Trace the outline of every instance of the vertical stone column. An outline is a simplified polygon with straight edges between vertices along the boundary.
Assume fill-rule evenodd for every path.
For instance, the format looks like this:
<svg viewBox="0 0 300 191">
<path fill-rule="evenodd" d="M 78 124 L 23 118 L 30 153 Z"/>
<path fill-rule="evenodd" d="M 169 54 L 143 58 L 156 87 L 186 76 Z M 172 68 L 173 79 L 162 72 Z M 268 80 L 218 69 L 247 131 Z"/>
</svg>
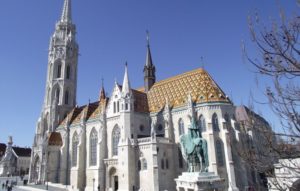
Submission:
<svg viewBox="0 0 300 191">
<path fill-rule="evenodd" d="M 227 130 L 228 129 L 223 129 L 223 134 L 222 132 L 224 143 L 224 152 L 225 156 L 226 164 L 228 178 L 228 182 L 229 188 L 228 186 L 228 191 L 238 191 L 238 189 L 236 186 L 236 180 L 235 175 L 234 166 L 232 158 L 231 146 L 230 143 L 229 134 Z"/>
<path fill-rule="evenodd" d="M 216 155 L 215 146 L 215 140 L 212 128 L 212 123 L 208 123 L 207 134 L 208 134 L 208 138 L 207 142 L 208 140 L 209 154 L 209 171 L 211 172 L 215 172 L 215 174 L 218 174 L 217 167 Z"/>
</svg>

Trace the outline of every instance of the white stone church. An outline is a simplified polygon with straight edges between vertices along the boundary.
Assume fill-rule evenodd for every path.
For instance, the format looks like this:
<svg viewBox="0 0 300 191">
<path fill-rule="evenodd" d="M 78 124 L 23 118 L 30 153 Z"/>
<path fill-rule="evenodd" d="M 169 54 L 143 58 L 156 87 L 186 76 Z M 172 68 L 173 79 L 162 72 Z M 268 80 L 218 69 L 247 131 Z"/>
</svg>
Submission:
<svg viewBox="0 0 300 191">
<path fill-rule="evenodd" d="M 248 136 L 248 132 L 239 125 L 235 118 L 237 109 L 208 73 L 201 68 L 190 71 L 185 71 L 179 75 L 160 81 L 156 81 L 155 66 L 152 61 L 149 40 L 146 52 L 146 62 L 144 68 L 144 88 L 134 89 L 130 84 L 130 72 L 126 65 L 122 84 L 115 83 L 112 91 L 109 96 L 102 87 L 100 93 L 99 100 L 80 107 L 76 105 L 77 73 L 78 51 L 79 47 L 76 41 L 76 29 L 71 16 L 71 0 L 65 0 L 62 15 L 55 27 L 55 32 L 50 39 L 47 76 L 45 97 L 42 112 L 37 124 L 33 146 L 30 170 L 30 182 L 43 184 L 48 181 L 68 185 L 69 190 L 90 191 L 98 190 L 105 191 L 138 191 L 176 191 L 176 185 L 175 180 L 182 172 L 187 170 L 187 166 L 181 155 L 179 144 L 179 137 L 183 134 L 187 133 L 191 118 L 197 119 L 197 125 L 201 130 L 202 136 L 208 142 L 209 171 L 213 172 L 223 178 L 226 190 L 244 190 L 248 187 L 252 186 L 259 190 L 263 190 L 258 174 L 247 166 L 232 147 L 232 143 L 247 148 L 243 141 L 242 137 Z"/>
</svg>

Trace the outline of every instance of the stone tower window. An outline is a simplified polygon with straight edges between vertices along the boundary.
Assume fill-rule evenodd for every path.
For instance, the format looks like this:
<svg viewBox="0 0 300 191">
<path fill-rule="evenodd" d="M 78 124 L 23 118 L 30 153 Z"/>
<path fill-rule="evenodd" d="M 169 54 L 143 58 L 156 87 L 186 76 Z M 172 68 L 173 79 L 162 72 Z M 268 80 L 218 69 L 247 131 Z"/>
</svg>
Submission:
<svg viewBox="0 0 300 191">
<path fill-rule="evenodd" d="M 113 153 L 112 151 L 113 156 L 119 155 L 118 154 L 118 147 L 120 136 L 120 127 L 119 129 L 118 125 L 116 125 L 113 130 L 112 135 L 112 149 Z"/>
<path fill-rule="evenodd" d="M 90 166 L 95 166 L 97 163 L 97 147 L 98 139 L 98 135 L 97 131 L 93 128 L 90 135 Z"/>
<path fill-rule="evenodd" d="M 220 131 L 219 127 L 218 118 L 216 113 L 214 113 L 212 117 L 212 123 L 213 131 Z"/>
<path fill-rule="evenodd" d="M 178 122 L 179 135 L 183 135 L 184 133 L 184 123 L 182 119 L 180 118 Z"/>
<path fill-rule="evenodd" d="M 113 102 L 113 113 L 116 113 L 116 102 Z"/>
<path fill-rule="evenodd" d="M 65 95 L 65 104 L 68 105 L 69 103 L 69 92 L 70 91 L 66 90 Z"/>
<path fill-rule="evenodd" d="M 165 167 L 164 163 L 164 159 L 161 159 L 161 169 L 164 169 Z"/>
<path fill-rule="evenodd" d="M 60 63 L 57 67 L 57 76 L 55 77 L 60 78 L 61 76 L 61 65 Z"/>
<path fill-rule="evenodd" d="M 76 167 L 77 165 L 77 157 L 78 147 L 79 141 L 77 133 L 75 132 L 74 136 L 73 134 L 72 145 L 72 167 Z"/>
<path fill-rule="evenodd" d="M 58 104 L 60 101 L 60 90 L 61 89 L 57 88 L 55 94 L 55 99 L 56 97 Z"/>
<path fill-rule="evenodd" d="M 206 126 L 205 119 L 203 115 L 200 115 L 198 123 L 198 126 L 201 132 L 205 132 L 206 130 Z"/>
<path fill-rule="evenodd" d="M 71 70 L 70 66 L 67 66 L 66 73 L 66 78 L 69 79 L 70 79 L 71 74 Z"/>
</svg>

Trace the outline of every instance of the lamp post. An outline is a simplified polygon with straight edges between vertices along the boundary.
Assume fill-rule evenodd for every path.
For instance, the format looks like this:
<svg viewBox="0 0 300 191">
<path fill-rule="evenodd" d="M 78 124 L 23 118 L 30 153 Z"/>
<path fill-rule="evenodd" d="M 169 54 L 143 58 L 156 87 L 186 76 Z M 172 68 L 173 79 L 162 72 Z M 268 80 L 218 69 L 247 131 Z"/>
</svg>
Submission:
<svg viewBox="0 0 300 191">
<path fill-rule="evenodd" d="M 95 178 L 93 178 L 93 191 L 94 191 Z"/>
</svg>

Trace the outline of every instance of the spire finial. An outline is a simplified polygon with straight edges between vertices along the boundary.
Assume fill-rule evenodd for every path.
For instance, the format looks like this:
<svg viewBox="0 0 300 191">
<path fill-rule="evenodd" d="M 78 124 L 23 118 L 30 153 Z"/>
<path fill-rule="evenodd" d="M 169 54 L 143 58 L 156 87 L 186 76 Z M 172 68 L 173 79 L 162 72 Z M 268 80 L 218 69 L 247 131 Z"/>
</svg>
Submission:
<svg viewBox="0 0 300 191">
<path fill-rule="evenodd" d="M 202 55 L 200 59 L 201 59 L 201 66 L 204 70 L 204 59 Z"/>
<path fill-rule="evenodd" d="M 146 35 L 147 43 L 147 47 L 150 47 L 150 35 L 148 30 L 146 30 Z"/>
<path fill-rule="evenodd" d="M 104 86 L 104 78 L 102 76 L 101 80 L 101 84 L 103 88 Z"/>
<path fill-rule="evenodd" d="M 63 12 L 62 13 L 61 22 L 71 22 L 72 19 L 71 14 L 71 0 L 64 0 Z"/>
</svg>

